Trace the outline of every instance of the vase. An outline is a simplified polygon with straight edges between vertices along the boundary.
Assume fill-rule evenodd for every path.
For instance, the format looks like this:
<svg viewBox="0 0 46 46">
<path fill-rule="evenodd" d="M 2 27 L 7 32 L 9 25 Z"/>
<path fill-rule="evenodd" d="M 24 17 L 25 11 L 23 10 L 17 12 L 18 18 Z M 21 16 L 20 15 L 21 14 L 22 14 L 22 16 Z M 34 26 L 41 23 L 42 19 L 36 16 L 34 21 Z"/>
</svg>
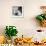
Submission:
<svg viewBox="0 0 46 46">
<path fill-rule="evenodd" d="M 13 41 L 18 37 L 16 36 L 12 36 L 11 41 L 12 39 L 12 44 L 16 43 Z"/>
</svg>

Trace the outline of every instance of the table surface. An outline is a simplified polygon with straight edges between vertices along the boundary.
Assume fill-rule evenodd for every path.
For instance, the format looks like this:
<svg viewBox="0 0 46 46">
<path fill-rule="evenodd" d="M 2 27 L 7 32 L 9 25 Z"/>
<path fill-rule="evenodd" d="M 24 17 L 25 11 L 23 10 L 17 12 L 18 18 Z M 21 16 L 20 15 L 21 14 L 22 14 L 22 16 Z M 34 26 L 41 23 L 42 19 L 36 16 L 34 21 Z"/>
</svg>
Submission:
<svg viewBox="0 0 46 46">
<path fill-rule="evenodd" d="M 20 44 L 14 46 L 46 46 L 46 44 L 39 45 L 29 44 L 18 45 Z"/>
</svg>

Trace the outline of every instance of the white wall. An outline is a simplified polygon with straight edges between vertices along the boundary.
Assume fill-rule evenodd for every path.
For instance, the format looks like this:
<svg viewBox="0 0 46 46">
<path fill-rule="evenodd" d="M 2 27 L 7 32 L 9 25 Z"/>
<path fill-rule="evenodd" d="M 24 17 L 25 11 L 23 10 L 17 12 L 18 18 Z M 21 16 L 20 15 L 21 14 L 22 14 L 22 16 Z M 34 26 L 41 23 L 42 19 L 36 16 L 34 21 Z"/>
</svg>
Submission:
<svg viewBox="0 0 46 46">
<path fill-rule="evenodd" d="M 40 14 L 41 13 L 40 8 L 39 8 L 41 5 L 46 5 L 46 0 L 0 0 L 0 32 L 1 34 L 4 32 L 4 29 L 6 25 L 15 25 L 17 28 L 19 32 L 18 34 L 20 37 L 22 33 L 24 36 L 31 36 L 31 32 L 33 34 L 32 32 L 34 32 L 35 33 L 36 32 L 36 29 L 41 29 L 41 27 L 39 27 L 38 23 L 36 22 L 35 18 L 37 14 Z M 11 17 L 12 16 L 12 6 L 21 5 L 24 6 L 24 18 L 13 18 L 13 17 Z M 43 29 L 44 29 L 44 28 Z M 46 29 L 45 29 L 46 30 Z M 1 32 L 2 32 L 2 33 Z"/>
</svg>

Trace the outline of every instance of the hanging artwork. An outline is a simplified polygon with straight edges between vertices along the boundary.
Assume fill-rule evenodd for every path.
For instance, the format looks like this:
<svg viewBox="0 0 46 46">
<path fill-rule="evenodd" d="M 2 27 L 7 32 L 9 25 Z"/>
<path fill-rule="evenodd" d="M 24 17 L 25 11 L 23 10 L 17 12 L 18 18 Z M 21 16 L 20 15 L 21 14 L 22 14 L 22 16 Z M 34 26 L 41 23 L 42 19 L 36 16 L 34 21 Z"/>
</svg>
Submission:
<svg viewBox="0 0 46 46">
<path fill-rule="evenodd" d="M 12 6 L 12 16 L 15 17 L 23 17 L 23 6 Z"/>
</svg>

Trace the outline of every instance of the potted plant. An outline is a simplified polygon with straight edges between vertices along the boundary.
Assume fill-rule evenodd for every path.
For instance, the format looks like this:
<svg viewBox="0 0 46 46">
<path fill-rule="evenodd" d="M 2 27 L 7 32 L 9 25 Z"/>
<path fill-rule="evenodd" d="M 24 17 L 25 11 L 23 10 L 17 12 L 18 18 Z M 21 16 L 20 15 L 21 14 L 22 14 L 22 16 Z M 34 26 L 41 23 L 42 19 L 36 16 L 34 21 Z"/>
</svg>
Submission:
<svg viewBox="0 0 46 46">
<path fill-rule="evenodd" d="M 6 29 L 5 29 L 5 34 L 8 38 L 9 39 L 8 42 L 10 42 L 11 41 L 11 39 L 13 36 L 17 36 L 18 31 L 17 30 L 15 26 L 6 26 Z M 10 41 L 9 40 L 10 40 Z"/>
<path fill-rule="evenodd" d="M 46 6 L 42 6 L 40 7 L 42 11 L 42 14 L 36 16 L 36 19 L 39 20 L 40 24 L 42 27 L 46 27 Z"/>
</svg>

